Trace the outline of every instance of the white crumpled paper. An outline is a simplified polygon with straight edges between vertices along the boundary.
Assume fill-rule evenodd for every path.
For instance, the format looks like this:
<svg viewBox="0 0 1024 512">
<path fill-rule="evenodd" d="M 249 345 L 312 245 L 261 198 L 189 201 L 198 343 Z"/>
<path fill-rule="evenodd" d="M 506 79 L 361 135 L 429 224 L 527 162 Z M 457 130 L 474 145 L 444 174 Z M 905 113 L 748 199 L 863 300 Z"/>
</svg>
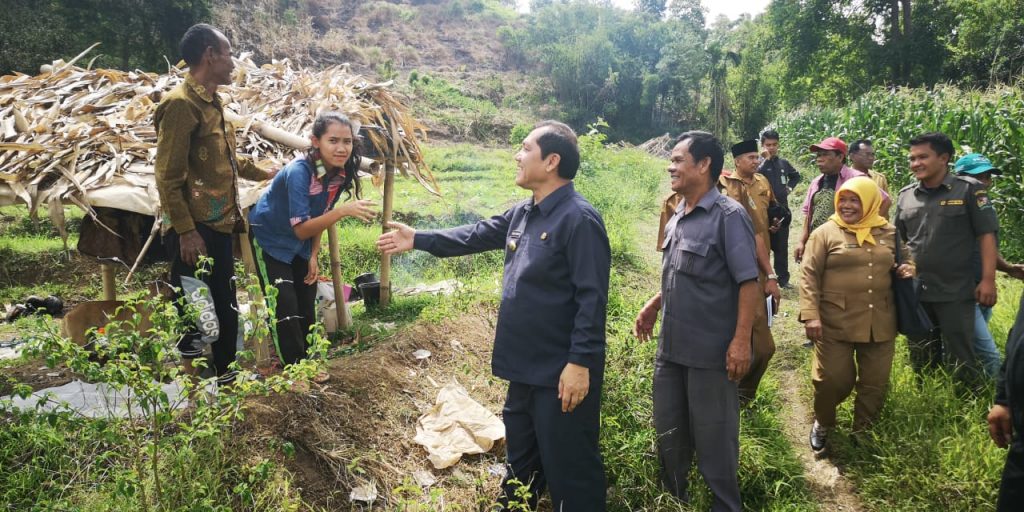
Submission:
<svg viewBox="0 0 1024 512">
<path fill-rule="evenodd" d="M 474 454 L 485 453 L 491 450 L 497 441 L 505 438 L 505 427 L 499 418 L 470 397 L 467 391 L 459 384 L 453 381 L 440 389 L 435 405 L 418 419 L 414 441 L 424 447 L 428 453 L 428 458 L 436 469 L 447 468 L 457 463 L 463 454 Z"/>
</svg>

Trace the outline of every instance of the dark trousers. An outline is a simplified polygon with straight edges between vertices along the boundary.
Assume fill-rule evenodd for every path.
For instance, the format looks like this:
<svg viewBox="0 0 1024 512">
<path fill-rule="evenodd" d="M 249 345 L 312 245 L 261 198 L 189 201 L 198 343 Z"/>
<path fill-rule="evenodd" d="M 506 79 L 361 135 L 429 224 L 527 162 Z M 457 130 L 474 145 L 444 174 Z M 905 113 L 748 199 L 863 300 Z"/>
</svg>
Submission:
<svg viewBox="0 0 1024 512">
<path fill-rule="evenodd" d="M 917 373 L 927 368 L 938 368 L 944 363 L 950 365 L 954 375 L 963 383 L 973 387 L 982 381 L 982 371 L 974 350 L 975 301 L 928 302 L 922 301 L 922 305 L 936 327 L 930 334 L 907 336 L 911 365 Z"/>
<path fill-rule="evenodd" d="M 1024 510 L 1024 442 L 1019 433 L 1015 433 L 1016 439 L 1010 446 L 1002 475 L 997 508 L 997 512 L 1015 512 Z"/>
<path fill-rule="evenodd" d="M 557 389 L 511 382 L 503 410 L 503 421 L 506 427 L 508 470 L 499 502 L 506 510 L 519 510 L 508 503 L 522 503 L 515 492 L 522 486 L 511 481 L 514 479 L 529 487 L 531 496 L 527 501 L 531 509 L 535 509 L 540 496 L 549 487 L 554 511 L 565 512 L 600 512 L 606 509 L 606 485 L 599 445 L 601 379 L 592 376 L 590 390 L 581 404 L 572 413 L 563 413 Z"/>
<path fill-rule="evenodd" d="M 229 369 L 229 365 L 235 361 L 238 331 L 238 313 L 234 277 L 233 234 L 217 232 L 202 224 L 196 224 L 196 230 L 202 238 L 206 246 L 207 256 L 212 259 L 212 268 L 205 269 L 197 275 L 197 268 L 185 264 L 180 258 L 180 238 L 173 229 L 164 236 L 164 243 L 171 258 L 170 273 L 171 284 L 177 291 L 176 303 L 180 314 L 184 314 L 180 300 L 182 291 L 181 276 L 196 277 L 208 285 L 216 313 L 220 334 L 211 346 L 218 384 L 228 384 L 234 381 L 236 372 Z M 178 349 L 184 359 L 194 359 L 202 356 L 202 351 L 196 349 L 195 343 L 201 335 L 193 323 L 178 342 Z"/>
<path fill-rule="evenodd" d="M 309 261 L 299 256 L 295 257 L 291 263 L 285 263 L 274 258 L 262 251 L 257 244 L 254 244 L 259 268 L 260 280 L 263 287 L 272 284 L 277 290 L 276 302 L 272 332 L 278 355 L 283 364 L 294 364 L 307 357 L 307 336 L 315 319 L 316 283 L 307 285 L 303 281 L 308 272 Z"/>
<path fill-rule="evenodd" d="M 770 234 L 771 251 L 773 254 L 773 268 L 775 273 L 779 278 L 778 282 L 780 286 L 787 286 L 790 281 L 790 274 L 788 268 L 789 257 L 788 242 L 790 230 L 790 219 L 786 219 L 782 224 L 779 230 L 775 233 Z"/>
<path fill-rule="evenodd" d="M 662 360 L 655 361 L 653 389 L 654 423 L 662 472 L 662 480 L 668 491 L 681 500 L 688 501 L 688 476 L 696 454 L 698 468 L 714 496 L 712 511 L 740 512 L 741 504 L 738 477 L 739 453 L 739 401 L 736 383 L 729 381 L 726 371 L 690 367 Z"/>
</svg>

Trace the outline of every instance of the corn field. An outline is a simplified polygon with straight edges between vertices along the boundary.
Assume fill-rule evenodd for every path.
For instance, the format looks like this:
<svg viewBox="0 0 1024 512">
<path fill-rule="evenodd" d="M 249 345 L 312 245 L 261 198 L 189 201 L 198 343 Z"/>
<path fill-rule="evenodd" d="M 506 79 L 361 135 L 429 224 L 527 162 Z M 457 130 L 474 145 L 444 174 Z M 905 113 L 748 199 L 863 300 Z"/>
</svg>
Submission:
<svg viewBox="0 0 1024 512">
<path fill-rule="evenodd" d="M 992 196 L 1001 220 L 1001 249 L 1004 255 L 1012 260 L 1024 258 L 1024 237 L 1012 236 L 1024 227 L 1024 164 L 1020 156 L 1024 153 L 1024 90 L 1019 87 L 1002 87 L 987 91 L 965 90 L 944 86 L 932 90 L 875 88 L 843 108 L 808 107 L 779 116 L 774 126 L 782 135 L 783 153 L 813 168 L 813 157 L 807 147 L 827 136 L 837 136 L 849 143 L 862 138 L 871 139 L 877 156 L 875 170 L 885 174 L 894 193 L 913 180 L 907 161 L 908 141 L 915 136 L 928 131 L 940 131 L 951 137 L 957 150 L 953 160 L 969 152 L 979 152 L 990 158 L 1004 173 L 994 181 Z"/>
</svg>

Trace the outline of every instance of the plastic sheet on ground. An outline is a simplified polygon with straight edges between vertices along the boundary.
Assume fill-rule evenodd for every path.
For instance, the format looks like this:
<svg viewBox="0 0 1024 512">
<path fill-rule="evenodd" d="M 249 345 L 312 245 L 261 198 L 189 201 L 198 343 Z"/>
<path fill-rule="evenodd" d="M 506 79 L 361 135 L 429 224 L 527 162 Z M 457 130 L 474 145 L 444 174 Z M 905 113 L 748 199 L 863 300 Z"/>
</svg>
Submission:
<svg viewBox="0 0 1024 512">
<path fill-rule="evenodd" d="M 44 402 L 40 409 L 44 411 L 50 411 L 65 407 L 69 408 L 84 416 L 95 418 L 126 417 L 128 413 L 128 402 L 132 403 L 133 415 L 141 415 L 142 411 L 135 403 L 133 395 L 128 389 L 117 390 L 104 383 L 96 384 L 88 383 L 78 380 L 73 381 L 61 386 L 39 390 L 24 399 L 14 396 L 0 397 L 0 401 L 10 400 L 14 408 L 24 410 L 34 410 L 39 402 Z M 177 382 L 162 385 L 163 391 L 167 394 L 170 402 L 178 408 L 184 408 L 188 402 L 181 398 L 181 387 Z"/>
<path fill-rule="evenodd" d="M 437 470 L 455 465 L 463 455 L 485 453 L 491 450 L 497 442 L 505 437 L 505 429 L 501 419 L 470 397 L 467 391 L 459 384 L 453 381 L 442 388 L 439 392 L 435 405 L 418 419 L 414 441 L 424 447 L 428 453 L 428 459 Z"/>
<path fill-rule="evenodd" d="M 461 287 L 462 283 L 456 279 L 449 279 L 431 284 L 419 283 L 409 288 L 397 289 L 393 294 L 399 296 L 409 296 L 422 294 L 449 295 L 453 293 Z"/>
</svg>

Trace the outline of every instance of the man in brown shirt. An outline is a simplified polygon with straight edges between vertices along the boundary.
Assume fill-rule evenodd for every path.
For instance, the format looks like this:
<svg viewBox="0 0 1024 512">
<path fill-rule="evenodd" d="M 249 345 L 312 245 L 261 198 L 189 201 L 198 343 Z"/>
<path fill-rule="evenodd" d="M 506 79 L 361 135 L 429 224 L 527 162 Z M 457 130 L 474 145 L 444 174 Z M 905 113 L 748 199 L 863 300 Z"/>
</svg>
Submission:
<svg viewBox="0 0 1024 512">
<path fill-rule="evenodd" d="M 203 348 L 211 343 L 218 384 L 231 384 L 236 373 L 228 367 L 235 359 L 238 317 L 235 296 L 232 242 L 233 233 L 245 232 L 244 218 L 239 204 L 238 179 L 265 180 L 273 176 L 235 154 L 234 130 L 223 116 L 223 104 L 217 93 L 217 86 L 230 84 L 233 67 L 230 41 L 219 31 L 208 24 L 198 24 L 189 29 L 180 41 L 180 51 L 189 69 L 184 81 L 164 96 L 154 115 L 158 137 L 155 170 L 163 215 L 164 242 L 171 256 L 171 285 L 183 291 L 183 282 L 194 283 L 193 276 L 209 286 L 209 298 L 195 293 L 186 294 L 186 299 L 200 310 L 197 325 L 184 334 L 178 344 L 186 373 L 195 374 L 192 360 L 203 355 Z"/>
<path fill-rule="evenodd" d="M 770 261 L 770 221 L 768 213 L 769 206 L 776 202 L 771 186 L 766 177 L 758 173 L 758 144 L 756 140 L 748 140 L 736 144 L 731 147 L 736 171 L 727 174 L 723 172 L 718 181 L 718 187 L 723 194 L 739 202 L 745 209 L 753 224 L 760 285 L 765 295 L 773 297 L 773 312 L 777 310 L 780 298 L 778 277 L 773 271 Z M 745 403 L 754 398 L 760 381 L 776 348 L 768 323 L 767 309 L 763 305 L 756 310 L 752 337 L 753 358 L 749 372 L 739 384 L 740 400 Z"/>
</svg>

